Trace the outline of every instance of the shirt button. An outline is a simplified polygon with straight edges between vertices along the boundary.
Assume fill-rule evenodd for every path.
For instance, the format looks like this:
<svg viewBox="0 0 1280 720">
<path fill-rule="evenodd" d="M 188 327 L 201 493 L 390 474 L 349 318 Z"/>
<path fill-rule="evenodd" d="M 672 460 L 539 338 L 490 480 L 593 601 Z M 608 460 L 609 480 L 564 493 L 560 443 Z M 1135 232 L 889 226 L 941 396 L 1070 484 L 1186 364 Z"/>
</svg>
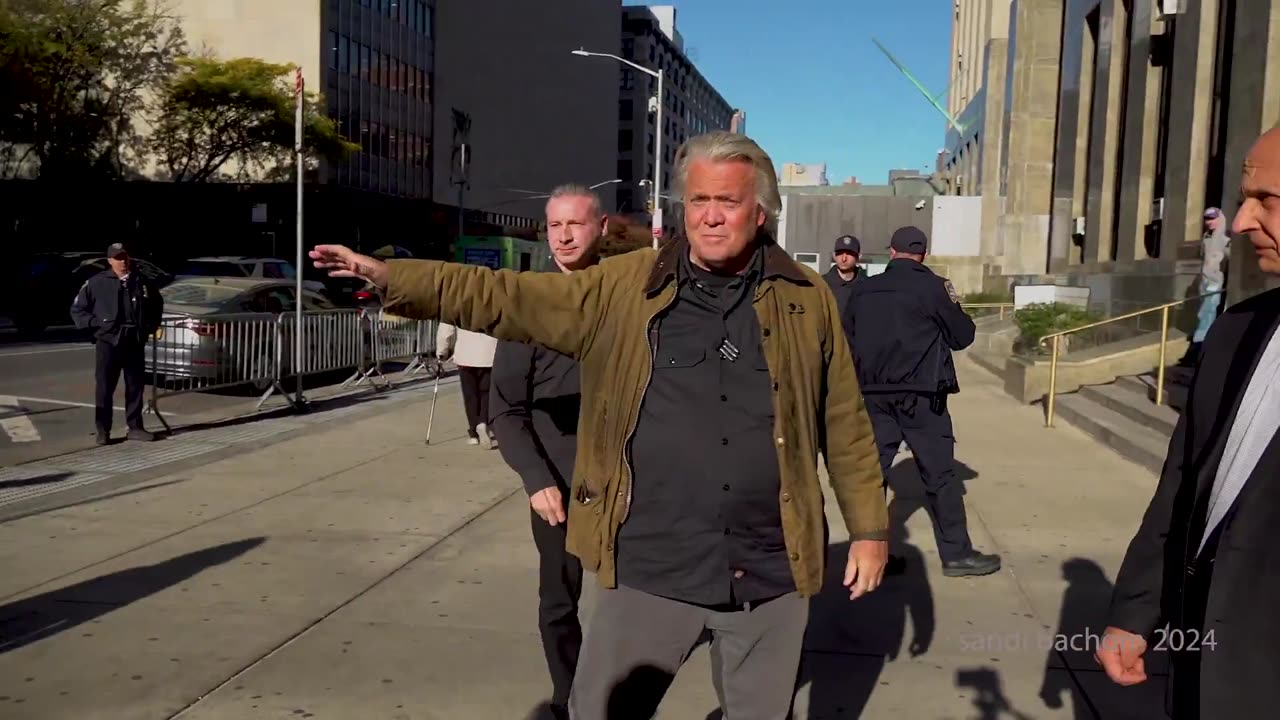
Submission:
<svg viewBox="0 0 1280 720">
<path fill-rule="evenodd" d="M 727 536 L 731 534 L 731 530 L 729 528 L 725 528 L 724 531 L 724 535 L 726 535 Z"/>
<path fill-rule="evenodd" d="M 720 399 L 722 402 L 726 402 L 728 400 L 727 396 L 722 394 L 720 397 Z"/>
<path fill-rule="evenodd" d="M 721 444 L 726 447 L 729 443 L 729 440 L 726 438 L 722 438 Z"/>
<path fill-rule="evenodd" d="M 726 484 L 723 485 L 722 489 L 726 492 L 730 490 L 730 485 L 726 483 Z"/>
</svg>

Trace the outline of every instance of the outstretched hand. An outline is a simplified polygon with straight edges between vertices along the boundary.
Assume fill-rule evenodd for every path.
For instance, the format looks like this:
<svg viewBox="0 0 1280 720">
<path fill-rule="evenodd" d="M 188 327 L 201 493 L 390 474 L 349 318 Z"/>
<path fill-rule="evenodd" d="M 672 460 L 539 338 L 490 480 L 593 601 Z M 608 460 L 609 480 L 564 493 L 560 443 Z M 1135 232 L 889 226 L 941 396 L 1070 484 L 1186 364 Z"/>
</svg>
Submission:
<svg viewBox="0 0 1280 720">
<path fill-rule="evenodd" d="M 372 257 L 357 253 L 342 245 L 317 245 L 309 254 L 316 268 L 326 270 L 331 277 L 354 277 L 363 279 L 381 290 L 385 290 L 388 282 L 388 268 L 385 263 Z"/>
</svg>

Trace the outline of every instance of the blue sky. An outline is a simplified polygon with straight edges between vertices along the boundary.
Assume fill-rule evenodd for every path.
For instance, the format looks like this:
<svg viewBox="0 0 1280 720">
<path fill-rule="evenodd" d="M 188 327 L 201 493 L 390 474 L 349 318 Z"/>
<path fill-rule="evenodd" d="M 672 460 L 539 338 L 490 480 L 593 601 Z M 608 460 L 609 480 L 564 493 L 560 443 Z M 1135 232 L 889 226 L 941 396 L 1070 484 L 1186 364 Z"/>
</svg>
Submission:
<svg viewBox="0 0 1280 720">
<path fill-rule="evenodd" d="M 952 0 L 675 0 L 648 2 L 625 1 L 624 5 L 676 5 L 678 28 L 694 63 L 730 103 L 747 111 L 747 133 L 760 143 L 779 166 L 784 162 L 826 163 L 832 185 L 854 175 L 863 183 L 884 183 L 891 168 L 932 169 L 937 150 L 944 144 L 945 120 L 875 46 L 870 38 L 876 37 L 934 94 L 947 88 Z"/>
</svg>

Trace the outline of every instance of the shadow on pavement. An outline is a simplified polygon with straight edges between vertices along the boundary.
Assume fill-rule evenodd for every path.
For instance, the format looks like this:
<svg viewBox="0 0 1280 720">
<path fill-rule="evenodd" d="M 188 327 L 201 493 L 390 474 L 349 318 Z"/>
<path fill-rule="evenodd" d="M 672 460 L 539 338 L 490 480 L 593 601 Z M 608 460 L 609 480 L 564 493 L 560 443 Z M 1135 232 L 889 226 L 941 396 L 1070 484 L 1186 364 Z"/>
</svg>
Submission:
<svg viewBox="0 0 1280 720">
<path fill-rule="evenodd" d="M 1034 720 L 1032 716 L 1018 711 L 1004 694 L 999 673 L 990 667 L 973 668 L 956 670 L 956 688 L 970 688 L 975 694 L 973 704 L 978 713 L 977 720 Z M 1092 714 L 1083 716 L 1093 718 Z"/>
<path fill-rule="evenodd" d="M 47 474 L 29 478 L 0 481 L 0 490 L 10 489 L 61 482 L 71 477 L 73 473 L 67 472 L 52 472 Z"/>
<path fill-rule="evenodd" d="M 208 548 L 179 556 L 156 564 L 131 568 L 0 606 L 0 655 L 15 650 L 66 631 L 180 583 L 209 568 L 231 561 L 265 542 L 265 537 L 255 537 Z"/>
</svg>

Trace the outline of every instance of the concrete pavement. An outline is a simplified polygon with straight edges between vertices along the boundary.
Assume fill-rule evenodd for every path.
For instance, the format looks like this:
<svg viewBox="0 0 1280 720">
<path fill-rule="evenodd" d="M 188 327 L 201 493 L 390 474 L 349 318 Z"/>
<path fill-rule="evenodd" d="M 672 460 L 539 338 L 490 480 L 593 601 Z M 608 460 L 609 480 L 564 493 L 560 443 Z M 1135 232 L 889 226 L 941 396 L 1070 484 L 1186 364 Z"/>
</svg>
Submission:
<svg viewBox="0 0 1280 720">
<path fill-rule="evenodd" d="M 432 446 L 422 445 L 426 398 L 385 412 L 148 481 L 120 494 L 0 525 L 0 717 L 45 718 L 496 718 L 529 718 L 549 691 L 536 629 L 536 566 L 526 501 L 499 455 L 466 445 L 456 390 L 441 392 Z M 1038 411 L 1009 401 L 993 377 L 962 360 L 962 393 L 953 405 L 972 533 L 978 546 L 1005 554 L 1005 569 L 985 579 L 942 578 L 914 465 L 905 454 L 893 472 L 896 550 L 911 558 L 910 570 L 867 598 L 851 604 L 834 582 L 813 603 L 797 718 L 1160 718 L 1161 681 L 1123 690 L 1105 680 L 1086 653 L 1065 646 L 1100 631 L 1111 580 L 1155 483 L 1150 473 L 1113 455 L 1073 428 L 1043 429 Z M 705 647 L 679 675 L 663 707 L 663 717 L 704 719 L 716 708 Z M 832 555 L 843 555 L 843 530 L 832 505 Z M 1055 633 L 1066 651 L 1054 651 Z"/>
</svg>

